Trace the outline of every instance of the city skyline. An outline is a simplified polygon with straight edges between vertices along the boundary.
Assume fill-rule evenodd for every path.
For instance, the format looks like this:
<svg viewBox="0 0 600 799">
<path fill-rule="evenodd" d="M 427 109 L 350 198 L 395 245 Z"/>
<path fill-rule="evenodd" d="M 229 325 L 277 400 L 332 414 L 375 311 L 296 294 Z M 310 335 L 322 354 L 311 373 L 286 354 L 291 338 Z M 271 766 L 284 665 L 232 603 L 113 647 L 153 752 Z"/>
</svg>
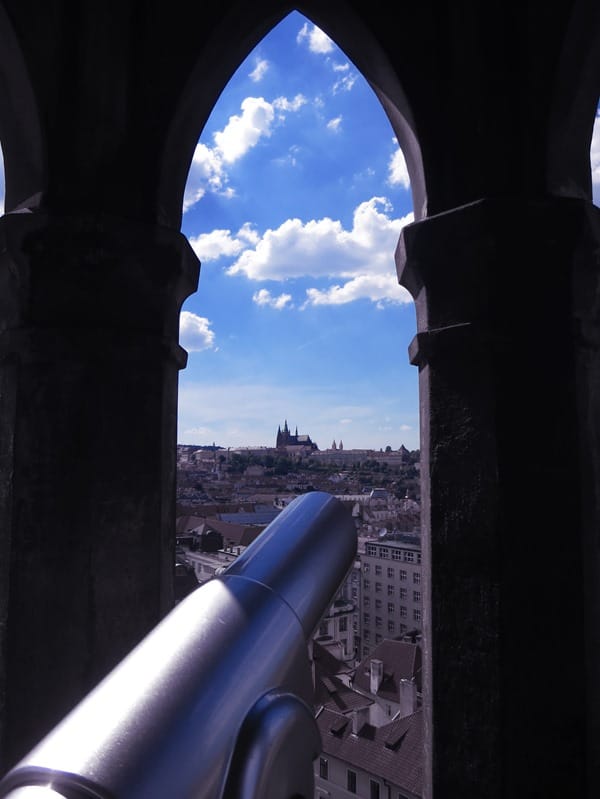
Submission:
<svg viewBox="0 0 600 799">
<path fill-rule="evenodd" d="M 380 103 L 358 70 L 327 36 L 298 12 L 292 12 L 247 56 L 224 89 L 199 139 L 186 186 L 182 229 L 202 263 L 198 291 L 182 305 L 179 342 L 188 352 L 188 366 L 179 373 L 178 444 L 273 447 L 278 426 L 286 421 L 325 449 L 342 440 L 346 449 L 419 449 L 418 373 L 408 360 L 408 347 L 416 329 L 413 300 L 397 281 L 393 255 L 402 227 L 412 221 L 412 200 L 405 162 Z M 594 204 L 600 205 L 600 127 L 597 114 L 590 152 Z M 0 156 L 0 211 L 4 201 L 4 171 Z"/>
</svg>

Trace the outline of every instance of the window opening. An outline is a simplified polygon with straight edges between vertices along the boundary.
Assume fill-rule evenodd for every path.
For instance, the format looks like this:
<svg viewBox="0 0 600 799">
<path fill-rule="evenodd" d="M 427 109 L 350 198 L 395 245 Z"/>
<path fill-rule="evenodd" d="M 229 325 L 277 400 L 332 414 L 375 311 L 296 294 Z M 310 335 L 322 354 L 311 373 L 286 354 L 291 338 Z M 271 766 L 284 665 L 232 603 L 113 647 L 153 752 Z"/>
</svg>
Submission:
<svg viewBox="0 0 600 799">
<path fill-rule="evenodd" d="M 185 188 L 182 230 L 202 263 L 198 291 L 185 301 L 180 318 L 180 343 L 188 353 L 188 364 L 179 376 L 177 501 L 180 513 L 201 514 L 202 507 L 275 492 L 279 511 L 289 497 L 314 489 L 340 494 L 354 492 L 374 501 L 363 530 L 374 539 L 365 554 L 388 562 L 376 564 L 374 574 L 389 581 L 370 583 L 368 562 L 355 576 L 355 587 L 337 598 L 329 633 L 348 631 L 343 601 L 353 605 L 354 648 L 345 640 L 326 642 L 354 668 L 370 653 L 369 640 L 378 647 L 398 629 L 404 633 L 408 609 L 374 597 L 377 610 L 387 607 L 388 617 L 369 615 L 370 593 L 392 597 L 408 573 L 388 565 L 393 560 L 414 560 L 392 540 L 398 525 L 389 517 L 390 497 L 396 509 L 420 501 L 418 371 L 398 351 L 406 351 L 416 331 L 413 297 L 398 283 L 394 255 L 402 227 L 414 220 L 406 163 L 379 101 L 352 62 L 320 29 L 294 11 L 266 36 L 237 69 L 215 105 L 198 141 Z M 315 776 L 327 779 L 338 774 L 343 789 L 344 773 L 325 751 L 315 764 Z M 379 796 L 379 784 L 374 773 L 369 794 Z M 379 373 L 387 388 L 383 392 L 371 375 Z M 232 560 L 234 547 L 223 544 Z M 317 632 L 327 633 L 324 619 Z"/>
</svg>

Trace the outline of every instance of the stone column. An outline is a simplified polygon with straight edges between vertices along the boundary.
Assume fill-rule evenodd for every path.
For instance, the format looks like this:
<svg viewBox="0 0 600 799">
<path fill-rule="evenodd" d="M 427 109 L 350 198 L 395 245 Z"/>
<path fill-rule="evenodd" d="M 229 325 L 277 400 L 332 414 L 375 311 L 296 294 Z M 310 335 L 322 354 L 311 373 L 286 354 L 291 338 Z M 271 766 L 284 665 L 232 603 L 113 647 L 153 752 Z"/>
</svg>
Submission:
<svg viewBox="0 0 600 799">
<path fill-rule="evenodd" d="M 584 791 L 599 782 L 590 758 L 597 746 L 591 735 L 598 716 L 599 566 L 599 417 L 599 210 L 578 200 L 545 200 L 534 202 L 484 200 L 405 227 L 397 254 L 399 278 L 415 297 L 418 331 L 409 353 L 420 374 L 423 556 L 428 574 L 424 588 L 426 735 L 426 799 L 592 796 Z"/>
<path fill-rule="evenodd" d="M 1 769 L 6 770 L 44 734 L 173 607 L 177 393 L 178 370 L 186 364 L 186 353 L 177 345 L 181 302 L 197 287 L 199 264 L 183 235 L 118 219 L 21 213 L 0 218 L 0 718 L 3 727 Z"/>
</svg>

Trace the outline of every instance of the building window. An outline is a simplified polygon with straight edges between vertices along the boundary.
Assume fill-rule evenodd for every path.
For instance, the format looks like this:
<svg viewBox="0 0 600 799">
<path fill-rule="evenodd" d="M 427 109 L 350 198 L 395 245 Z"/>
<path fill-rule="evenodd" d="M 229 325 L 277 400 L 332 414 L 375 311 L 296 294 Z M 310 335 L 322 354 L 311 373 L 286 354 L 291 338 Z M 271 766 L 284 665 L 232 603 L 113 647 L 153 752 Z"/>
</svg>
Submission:
<svg viewBox="0 0 600 799">
<path fill-rule="evenodd" d="M 389 613 L 393 614 L 395 611 L 395 607 L 394 603 L 388 602 L 387 606 L 388 612 Z"/>
<path fill-rule="evenodd" d="M 375 625 L 378 629 L 379 628 L 382 626 L 382 619 L 380 616 L 376 616 L 375 619 Z"/>
<path fill-rule="evenodd" d="M 369 646 L 363 646 L 363 657 L 369 656 L 370 650 Z"/>
<path fill-rule="evenodd" d="M 382 600 L 380 599 L 376 599 L 375 602 L 375 607 L 376 609 L 380 609 L 382 606 Z"/>
<path fill-rule="evenodd" d="M 404 560 L 407 562 L 414 562 L 414 557 L 415 553 L 411 551 L 405 551 L 404 554 Z"/>
<path fill-rule="evenodd" d="M 395 631 L 395 624 L 393 620 L 388 620 L 387 626 L 388 632 L 389 633 L 394 633 Z"/>
<path fill-rule="evenodd" d="M 363 636 L 365 641 L 371 640 L 370 639 L 370 630 L 365 628 Z"/>
<path fill-rule="evenodd" d="M 375 641 L 376 639 L 376 644 L 377 644 L 381 643 L 382 639 L 382 638 L 381 634 L 377 633 L 376 636 Z"/>
<path fill-rule="evenodd" d="M 381 558 L 388 559 L 389 557 L 389 551 L 388 547 L 380 547 L 380 551 L 379 553 Z"/>
<path fill-rule="evenodd" d="M 363 605 L 365 608 L 369 608 L 370 606 L 370 597 L 366 596 L 365 596 L 363 601 Z"/>
<path fill-rule="evenodd" d="M 413 583 L 416 584 L 420 584 L 421 580 L 421 576 L 420 572 L 414 572 L 413 575 Z"/>
<path fill-rule="evenodd" d="M 370 622 L 370 614 L 366 613 L 364 613 L 363 616 L 363 623 L 365 624 L 369 624 Z"/>
<path fill-rule="evenodd" d="M 382 573 L 382 568 L 380 565 L 376 565 L 375 568 L 375 574 L 377 575 L 381 575 Z"/>
<path fill-rule="evenodd" d="M 344 616 L 339 619 L 339 632 L 346 632 L 348 628 L 347 621 L 348 621 L 346 616 Z"/>
<path fill-rule="evenodd" d="M 363 582 L 363 586 L 364 590 L 369 590 L 370 588 L 370 584 L 369 580 L 365 579 Z"/>
<path fill-rule="evenodd" d="M 406 599 L 407 597 L 407 588 L 402 587 L 402 588 L 399 589 L 399 594 L 401 599 Z"/>
<path fill-rule="evenodd" d="M 407 608 L 404 606 L 400 606 L 400 617 L 402 618 L 406 618 L 407 616 Z"/>
<path fill-rule="evenodd" d="M 387 595 L 389 596 L 393 596 L 394 594 L 394 587 L 392 584 L 388 584 L 387 587 Z"/>
<path fill-rule="evenodd" d="M 394 577 L 394 568 L 392 567 L 388 567 L 387 570 L 387 577 L 393 579 Z"/>
<path fill-rule="evenodd" d="M 414 590 L 416 591 L 413 591 L 413 600 L 415 603 L 421 601 L 421 593 L 422 592 Z"/>
<path fill-rule="evenodd" d="M 421 620 L 421 610 L 419 609 L 414 609 L 413 614 L 414 621 L 420 622 Z"/>
<path fill-rule="evenodd" d="M 399 574 L 401 582 L 402 581 L 406 581 L 407 579 L 407 571 L 405 570 L 400 570 Z"/>
<path fill-rule="evenodd" d="M 392 559 L 398 561 L 402 559 L 402 554 L 400 550 L 393 549 L 392 552 Z"/>
<path fill-rule="evenodd" d="M 421 554 L 419 551 L 416 556 L 416 562 L 420 564 L 421 562 Z"/>
<path fill-rule="evenodd" d="M 407 629 L 407 625 L 402 623 L 400 625 L 400 633 L 402 634 L 406 633 Z"/>
<path fill-rule="evenodd" d="M 328 634 L 328 622 L 324 622 L 319 625 L 318 635 L 321 636 L 327 636 Z"/>
<path fill-rule="evenodd" d="M 368 563 L 364 563 L 363 567 L 363 571 L 365 574 L 370 572 L 370 564 Z"/>
<path fill-rule="evenodd" d="M 370 799 L 380 799 L 380 787 L 379 783 L 373 780 L 370 780 Z"/>
<path fill-rule="evenodd" d="M 319 774 L 322 779 L 328 780 L 328 760 L 322 757 L 321 756 L 319 766 Z"/>
<path fill-rule="evenodd" d="M 382 585 L 380 582 L 376 582 L 375 587 L 375 591 L 377 592 L 381 592 L 382 590 Z"/>
<path fill-rule="evenodd" d="M 376 546 L 373 544 L 366 544 L 365 550 L 365 554 L 368 556 L 376 556 Z"/>
<path fill-rule="evenodd" d="M 353 770 L 347 769 L 347 790 L 351 793 L 356 793 L 357 775 Z"/>
</svg>

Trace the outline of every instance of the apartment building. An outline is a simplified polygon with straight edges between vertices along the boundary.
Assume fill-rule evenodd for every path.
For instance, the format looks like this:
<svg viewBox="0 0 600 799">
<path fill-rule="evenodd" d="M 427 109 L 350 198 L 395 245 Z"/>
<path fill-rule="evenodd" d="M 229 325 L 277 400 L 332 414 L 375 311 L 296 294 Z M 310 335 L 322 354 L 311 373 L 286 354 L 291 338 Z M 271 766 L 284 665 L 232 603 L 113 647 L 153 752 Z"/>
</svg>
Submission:
<svg viewBox="0 0 600 799">
<path fill-rule="evenodd" d="M 422 573 L 420 539 L 417 534 L 396 534 L 394 538 L 388 537 L 366 540 L 361 558 L 362 570 L 360 629 L 360 656 L 365 657 L 386 638 L 395 638 L 413 633 L 420 634 L 422 627 Z"/>
</svg>

